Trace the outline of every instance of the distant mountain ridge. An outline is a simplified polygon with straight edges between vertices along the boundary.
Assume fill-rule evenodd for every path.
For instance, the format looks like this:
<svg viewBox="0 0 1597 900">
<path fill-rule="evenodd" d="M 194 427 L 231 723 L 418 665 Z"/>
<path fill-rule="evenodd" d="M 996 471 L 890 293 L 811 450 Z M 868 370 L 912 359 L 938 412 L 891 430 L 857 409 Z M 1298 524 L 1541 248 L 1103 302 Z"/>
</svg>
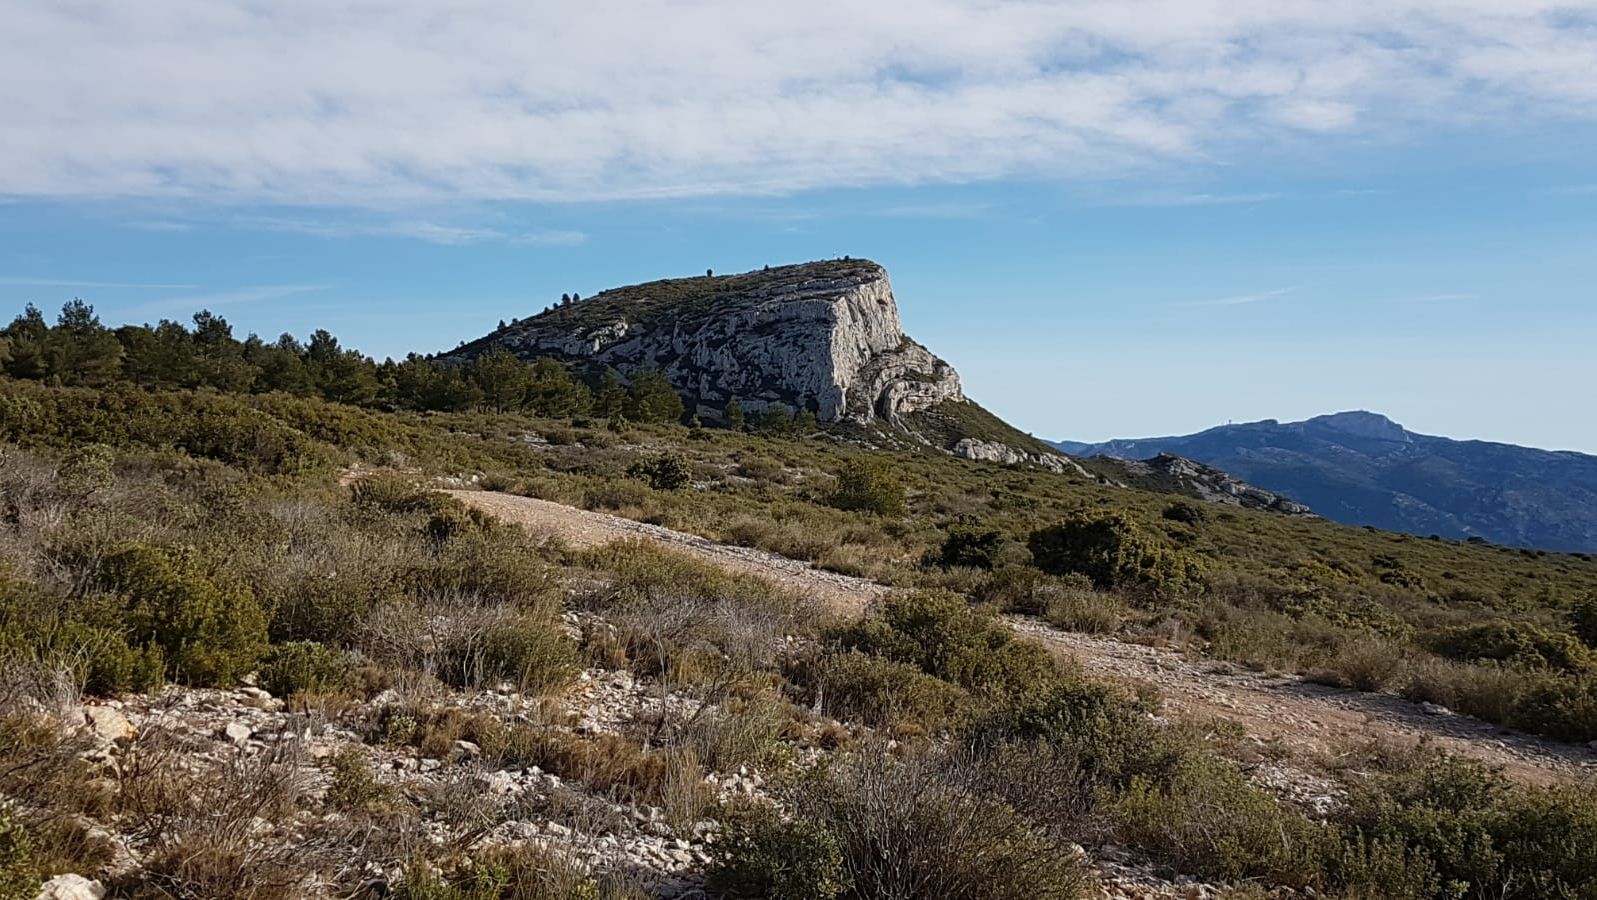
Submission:
<svg viewBox="0 0 1597 900">
<path fill-rule="evenodd" d="M 1463 441 L 1414 433 L 1381 414 L 1355 410 L 1286 424 L 1275 420 L 1221 426 L 1191 435 L 1088 443 L 1061 441 L 1053 445 L 1071 455 L 1145 460 L 1168 453 L 1214 466 L 1251 484 L 1287 496 L 1336 521 L 1424 535 L 1435 534 L 1454 539 L 1481 538 L 1495 543 L 1564 551 L 1597 552 L 1597 456 L 1481 441 Z"/>
</svg>

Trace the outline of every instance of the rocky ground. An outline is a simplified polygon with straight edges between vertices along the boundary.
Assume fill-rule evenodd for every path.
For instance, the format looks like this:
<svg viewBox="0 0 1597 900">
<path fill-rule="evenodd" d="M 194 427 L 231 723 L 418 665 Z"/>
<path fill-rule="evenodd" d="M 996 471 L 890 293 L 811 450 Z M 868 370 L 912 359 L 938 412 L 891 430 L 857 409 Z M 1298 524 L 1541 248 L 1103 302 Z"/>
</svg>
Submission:
<svg viewBox="0 0 1597 900">
<path fill-rule="evenodd" d="M 580 782 L 532 767 L 500 768 L 487 761 L 480 747 L 461 739 L 441 756 L 370 741 L 368 726 L 376 711 L 406 698 L 380 695 L 365 709 L 332 714 L 325 710 L 296 709 L 256 687 L 233 691 L 172 688 L 158 695 L 91 702 L 63 713 L 64 722 L 85 736 L 84 755 L 102 766 L 107 778 L 124 778 L 152 748 L 181 747 L 186 767 L 257 772 L 271 766 L 279 782 L 297 784 L 302 812 L 287 823 L 256 822 L 260 842 L 292 846 L 340 815 L 323 805 L 337 778 L 335 761 L 357 753 L 379 789 L 416 797 L 463 796 L 489 823 L 470 836 L 467 852 L 531 843 L 550 848 L 597 872 L 618 873 L 658 898 L 704 897 L 703 876 L 721 825 L 713 819 L 672 825 L 661 808 L 616 803 Z M 546 700 L 524 697 L 509 689 L 455 695 L 442 701 L 465 710 L 569 724 L 555 726 L 586 735 L 620 733 L 638 721 L 687 712 L 698 702 L 622 672 L 591 669 L 551 708 Z M 1114 898 L 1205 898 L 1219 895 L 1218 886 L 1162 877 L 1122 848 L 1110 845 L 1085 850 L 1099 881 L 1093 897 Z M 103 874 L 111 880 L 140 866 L 149 849 L 137 834 L 96 826 L 95 834 L 113 844 L 115 860 Z M 765 796 L 763 774 L 741 766 L 737 771 L 706 775 L 706 786 L 725 800 Z M 69 874 L 50 881 L 37 896 L 42 900 L 98 900 L 107 890 L 101 882 Z M 438 845 L 461 840 L 457 819 L 446 807 L 425 807 L 422 836 Z M 400 868 L 370 865 L 345 877 L 365 884 L 364 896 L 379 897 L 401 874 Z M 327 896 L 333 885 L 300 885 L 306 896 Z"/>
<path fill-rule="evenodd" d="M 189 771 L 231 773 L 243 786 L 267 773 L 299 803 L 292 817 L 245 822 L 248 840 L 306 853 L 344 815 L 329 797 L 352 767 L 368 774 L 373 796 L 404 796 L 420 814 L 414 838 L 475 853 L 497 846 L 538 845 L 598 872 L 617 874 L 657 897 L 704 897 L 704 876 L 722 826 L 713 818 L 685 819 L 659 807 L 623 803 L 568 773 L 566 777 L 532 766 L 501 766 L 494 755 L 466 738 L 428 747 L 382 739 L 383 716 L 422 704 L 584 738 L 628 734 L 662 721 L 680 721 L 705 711 L 703 702 L 627 672 L 594 668 L 581 673 L 575 685 L 554 698 L 525 696 L 508 686 L 471 693 L 415 693 L 392 687 L 364 703 L 306 708 L 293 706 L 255 686 L 233 691 L 171 688 L 157 695 L 91 702 L 58 711 L 64 726 L 82 736 L 81 752 L 109 783 L 125 783 L 150 759 L 173 753 Z M 1166 700 L 1166 713 L 1240 722 L 1259 751 L 1248 769 L 1254 782 L 1312 811 L 1327 812 L 1340 802 L 1336 783 L 1316 773 L 1316 764 L 1354 741 L 1428 741 L 1500 765 L 1516 778 L 1543 783 L 1597 772 L 1597 752 L 1505 732 L 1439 709 L 1189 658 L 1174 651 L 1071 633 L 1018 617 L 1010 622 L 1017 631 L 1075 659 L 1089 675 L 1154 684 Z M 523 497 L 480 491 L 454 491 L 452 495 L 492 514 L 580 547 L 626 538 L 653 540 L 730 569 L 807 591 L 843 613 L 859 612 L 890 589 L 867 581 L 815 570 L 793 560 L 636 522 Z M 1096 876 L 1096 896 L 1107 898 L 1206 898 L 1224 894 L 1223 886 L 1193 882 L 1153 870 L 1124 848 L 1107 843 L 1082 850 Z M 141 832 L 107 821 L 90 829 L 114 848 L 107 880 L 143 865 L 154 848 Z M 726 800 L 766 797 L 769 773 L 740 768 L 710 773 L 696 789 Z M 374 854 L 338 875 L 340 883 L 364 883 L 371 897 L 400 877 L 399 856 Z M 103 896 L 106 887 L 84 878 L 63 875 L 46 885 L 39 898 L 78 900 Z M 822 752 L 815 741 L 793 740 L 791 758 L 804 761 Z M 332 884 L 303 884 L 303 896 L 330 896 Z M 844 729 L 841 723 L 817 721 L 811 727 Z M 568 613 L 568 627 L 591 626 Z"/>
</svg>

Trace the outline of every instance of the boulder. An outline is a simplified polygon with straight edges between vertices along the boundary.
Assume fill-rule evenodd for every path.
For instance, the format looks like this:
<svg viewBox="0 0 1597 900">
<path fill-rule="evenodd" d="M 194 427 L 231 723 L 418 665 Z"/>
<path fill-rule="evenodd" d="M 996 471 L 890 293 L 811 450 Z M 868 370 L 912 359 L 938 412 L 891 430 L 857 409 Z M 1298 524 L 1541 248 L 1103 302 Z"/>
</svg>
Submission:
<svg viewBox="0 0 1597 900">
<path fill-rule="evenodd" d="M 74 874 L 66 874 L 56 876 L 43 884 L 35 900 L 102 900 L 106 895 L 106 890 L 100 882 Z"/>
<path fill-rule="evenodd" d="M 108 743 L 132 739 L 137 733 L 135 728 L 125 715 L 117 710 L 101 706 L 90 706 L 83 710 L 85 727 L 97 738 Z"/>
</svg>

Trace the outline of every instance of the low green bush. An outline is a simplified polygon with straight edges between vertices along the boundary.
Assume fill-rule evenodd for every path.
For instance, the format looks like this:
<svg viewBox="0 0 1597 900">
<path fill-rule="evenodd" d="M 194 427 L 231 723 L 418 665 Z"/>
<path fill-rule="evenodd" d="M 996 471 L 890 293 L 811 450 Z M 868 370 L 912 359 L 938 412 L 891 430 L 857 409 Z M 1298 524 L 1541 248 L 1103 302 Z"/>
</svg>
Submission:
<svg viewBox="0 0 1597 900">
<path fill-rule="evenodd" d="M 510 681 L 524 691 L 541 692 L 554 689 L 570 682 L 580 668 L 576 642 L 562 630 L 558 621 L 523 619 L 488 631 L 482 638 L 480 682 Z"/>
<path fill-rule="evenodd" d="M 1032 533 L 1028 542 L 1035 564 L 1044 571 L 1057 575 L 1081 574 L 1091 579 L 1099 589 L 1148 589 L 1160 595 L 1174 596 L 1196 591 L 1202 587 L 1202 564 L 1189 553 L 1164 546 L 1148 534 L 1130 517 L 1119 513 L 1091 516 L 1081 515 Z"/>
<path fill-rule="evenodd" d="M 818 701 L 828 715 L 873 726 L 908 724 L 934 732 L 949 728 L 961 718 L 968 704 L 968 694 L 961 688 L 926 673 L 917 666 L 852 651 L 828 654 L 789 673 L 789 677 L 807 688 L 806 703 Z"/>
<path fill-rule="evenodd" d="M 832 636 L 838 646 L 913 665 L 928 674 L 973 691 L 995 696 L 1022 694 L 1046 686 L 1056 673 L 1053 661 L 1039 645 L 1017 640 L 1012 631 L 983 609 L 970 607 L 963 597 L 946 591 L 891 595 L 883 603 L 880 615 L 868 617 L 838 628 Z"/>
<path fill-rule="evenodd" d="M 835 900 L 853 887 L 836 834 L 807 820 L 785 821 L 771 812 L 761 810 L 732 820 L 715 846 L 716 860 L 708 885 L 721 896 L 754 900 Z"/>
<path fill-rule="evenodd" d="M 1549 631 L 1527 623 L 1497 620 L 1490 622 L 1464 626 L 1440 633 L 1429 640 L 1431 649 L 1443 657 L 1464 662 L 1495 662 L 1523 669 L 1548 669 L 1571 673 L 1586 673 L 1597 669 L 1597 656 L 1571 634 Z"/>
<path fill-rule="evenodd" d="M 273 646 L 262 662 L 258 674 L 260 686 L 275 696 L 286 697 L 298 694 L 323 694 L 338 687 L 351 668 L 350 661 L 345 653 L 313 641 L 298 641 Z"/>
<path fill-rule="evenodd" d="M 692 467 L 681 454 L 661 454 L 633 463 L 627 470 L 628 476 L 644 480 L 655 490 L 669 491 L 682 489 L 692 483 Z"/>
<path fill-rule="evenodd" d="M 827 500 L 831 505 L 842 510 L 867 512 L 885 516 L 902 516 L 905 511 L 905 489 L 902 481 L 884 461 L 867 458 L 858 458 L 847 461 L 837 476 L 837 484 Z"/>
<path fill-rule="evenodd" d="M 859 900 L 886 897 L 925 898 L 959 897 L 974 900 L 1064 900 L 1077 897 L 1086 883 L 1080 859 L 1055 840 L 1031 829 L 1026 820 L 1007 805 L 971 790 L 958 772 L 951 772 L 936 759 L 899 759 L 873 748 L 846 757 L 802 780 L 789 798 L 800 826 L 810 833 L 830 834 L 841 853 L 844 871 L 852 885 L 844 895 Z"/>
<path fill-rule="evenodd" d="M 1328 840 L 1335 839 L 1327 830 L 1281 804 L 1273 797 L 1252 785 L 1233 764 L 1207 754 L 1186 754 L 1171 772 L 1156 780 L 1137 774 L 1103 809 L 1122 839 L 1178 871 L 1229 882 L 1248 880 L 1297 888 L 1316 885 L 1320 881 L 1321 857 Z"/>
<path fill-rule="evenodd" d="M 123 602 L 130 645 L 154 644 L 162 649 L 168 676 L 173 680 L 203 686 L 230 684 L 253 670 L 266 649 L 267 617 L 246 587 L 234 581 L 215 581 L 203 571 L 193 550 L 165 548 L 144 544 L 129 544 L 107 557 L 101 570 L 104 588 L 115 593 Z"/>
<path fill-rule="evenodd" d="M 937 555 L 936 563 L 946 568 L 958 566 L 991 570 L 997 565 L 1007 543 L 1007 539 L 1001 531 L 973 526 L 957 526 L 950 529 Z"/>
<path fill-rule="evenodd" d="M 0 898 L 31 898 L 38 890 L 40 875 L 34 867 L 33 854 L 33 842 L 28 832 L 18 820 L 8 802 L 0 799 Z"/>
<path fill-rule="evenodd" d="M 1597 592 L 1580 599 L 1570 610 L 1568 615 L 1571 631 L 1591 649 L 1597 652 Z"/>
</svg>

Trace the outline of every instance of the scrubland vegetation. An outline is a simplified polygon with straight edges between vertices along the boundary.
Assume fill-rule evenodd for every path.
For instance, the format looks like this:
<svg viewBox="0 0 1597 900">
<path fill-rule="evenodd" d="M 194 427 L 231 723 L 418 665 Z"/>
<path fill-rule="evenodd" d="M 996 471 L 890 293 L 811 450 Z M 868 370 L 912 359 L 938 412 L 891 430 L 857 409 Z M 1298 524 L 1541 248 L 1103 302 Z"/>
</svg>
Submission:
<svg viewBox="0 0 1597 900">
<path fill-rule="evenodd" d="M 1096 479 L 867 448 L 869 433 L 771 425 L 765 434 L 679 425 L 660 391 L 588 385 L 539 363 L 448 410 L 392 401 L 403 373 L 458 379 L 420 360 L 371 370 L 355 391 L 329 373 L 370 363 L 285 345 L 206 360 L 204 329 L 109 333 L 71 309 L 56 332 L 25 317 L 8 330 L 0 402 L 0 897 L 29 896 L 43 877 L 69 871 L 103 878 L 118 897 L 348 896 L 379 870 L 391 895 L 413 899 L 646 897 L 634 873 L 587 869 L 552 843 L 487 840 L 504 820 L 537 816 L 582 832 L 623 804 L 652 811 L 670 835 L 718 822 L 707 886 L 720 896 L 798 898 L 1075 897 L 1091 882 L 1090 848 L 1116 842 L 1169 871 L 1229 884 L 1240 897 L 1306 890 L 1342 897 L 1597 897 L 1597 794 L 1588 783 L 1534 788 L 1427 748 L 1351 747 L 1335 758 L 1293 760 L 1338 786 L 1330 809 L 1304 807 L 1248 777 L 1274 754 L 1223 724 L 1162 716 L 1157 697 L 1090 680 L 1003 625 L 1000 612 L 1417 699 L 1563 740 L 1597 740 L 1597 563 L 1584 558 L 1383 534 L 1104 485 Z M 443 478 L 610 512 L 775 552 L 904 588 L 863 618 L 831 619 L 811 599 L 640 543 L 577 551 L 497 523 L 428 487 Z M 343 751 L 314 760 L 297 741 L 270 744 L 253 756 L 196 757 L 183 737 L 151 728 L 107 751 L 52 723 L 87 698 L 235 687 L 249 682 L 288 702 L 297 726 L 349 736 Z M 612 729 L 576 728 L 558 702 L 597 671 L 646 685 L 661 705 Z M 180 350 L 176 372 L 221 372 L 255 352 L 250 380 L 147 378 L 130 347 L 159 337 Z M 578 787 L 535 801 L 490 795 L 474 777 L 535 767 Z M 761 795 L 723 797 L 706 775 L 764 772 Z M 371 759 L 436 762 L 434 781 L 398 783 Z M 308 372 L 298 388 L 260 379 L 293 359 Z M 533 398 L 552 383 L 587 401 L 554 409 Z M 513 712 L 474 698 L 515 696 Z"/>
</svg>

